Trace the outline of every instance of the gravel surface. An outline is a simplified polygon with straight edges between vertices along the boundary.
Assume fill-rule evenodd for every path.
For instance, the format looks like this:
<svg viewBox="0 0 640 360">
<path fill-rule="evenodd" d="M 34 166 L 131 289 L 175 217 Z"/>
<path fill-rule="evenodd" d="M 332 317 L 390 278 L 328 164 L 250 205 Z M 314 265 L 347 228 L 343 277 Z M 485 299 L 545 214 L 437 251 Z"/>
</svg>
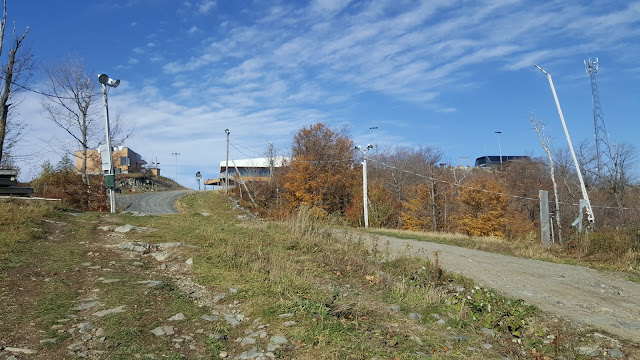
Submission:
<svg viewBox="0 0 640 360">
<path fill-rule="evenodd" d="M 186 194 L 192 190 L 179 190 L 177 191 L 151 192 L 132 194 L 118 194 L 116 198 L 117 208 L 120 211 L 129 211 L 147 214 L 165 214 L 176 213 L 177 211 L 174 205 L 176 199 L 181 196 Z"/>
<path fill-rule="evenodd" d="M 366 235 L 365 241 L 371 245 L 377 241 L 379 249 L 389 249 L 390 255 L 394 256 L 408 254 L 426 257 L 433 260 L 437 251 L 441 267 L 446 270 L 469 277 L 482 286 L 492 288 L 509 297 L 521 298 L 545 311 L 575 322 L 601 329 L 636 342 L 640 342 L 640 285 L 629 281 L 615 274 L 603 272 L 579 266 L 574 266 L 520 258 L 441 244 L 401 239 L 386 236 Z"/>
</svg>

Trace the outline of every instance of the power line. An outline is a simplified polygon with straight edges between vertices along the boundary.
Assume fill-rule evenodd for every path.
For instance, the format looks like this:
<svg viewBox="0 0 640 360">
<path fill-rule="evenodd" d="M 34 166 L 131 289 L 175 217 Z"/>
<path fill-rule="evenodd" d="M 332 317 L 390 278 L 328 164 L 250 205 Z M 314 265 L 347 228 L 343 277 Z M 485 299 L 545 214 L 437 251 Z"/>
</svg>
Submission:
<svg viewBox="0 0 640 360">
<path fill-rule="evenodd" d="M 30 88 L 24 85 L 18 83 L 14 81 L 11 81 L 11 84 L 19 87 L 27 91 L 48 97 L 53 98 L 68 100 L 74 100 L 78 99 L 76 97 L 72 97 L 60 96 L 44 92 Z M 101 96 L 102 95 L 96 92 L 95 92 L 89 96 L 92 98 Z M 5 78 L 1 76 L 0 77 L 1 80 L 5 80 Z"/>
<path fill-rule="evenodd" d="M 506 193 L 491 191 L 486 189 L 482 189 L 471 187 L 466 185 L 453 183 L 440 179 L 434 178 L 434 177 L 417 173 L 391 165 L 385 163 L 374 159 L 368 159 L 390 168 L 426 179 L 437 182 L 454 186 L 482 192 L 505 196 L 518 199 L 525 200 L 540 202 L 538 198 L 533 198 L 524 196 L 520 196 Z M 633 208 L 623 207 L 623 208 L 604 206 L 599 206 L 595 205 L 591 207 L 603 209 L 612 209 L 631 210 L 635 210 L 640 211 L 640 208 Z M 559 204 L 574 206 L 579 206 L 579 204 L 573 203 L 559 202 Z"/>
</svg>

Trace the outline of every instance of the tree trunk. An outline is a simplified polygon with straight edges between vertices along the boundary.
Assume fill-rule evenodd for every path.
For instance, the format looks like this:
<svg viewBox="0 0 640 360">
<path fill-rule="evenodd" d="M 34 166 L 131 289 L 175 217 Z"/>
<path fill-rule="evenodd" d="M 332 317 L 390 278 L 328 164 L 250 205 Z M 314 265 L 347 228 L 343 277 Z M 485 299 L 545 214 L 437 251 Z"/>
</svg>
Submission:
<svg viewBox="0 0 640 360">
<path fill-rule="evenodd" d="M 16 37 L 13 49 L 9 53 L 9 57 L 6 69 L 4 73 L 4 85 L 0 99 L 0 164 L 2 161 L 6 137 L 7 133 L 7 124 L 9 104 L 8 103 L 11 92 L 13 79 L 16 54 L 24 38 L 27 36 L 28 28 L 27 29 L 20 38 Z M 4 33 L 4 25 L 6 17 L 6 1 L 5 4 L 5 9 L 1 26 L 2 30 L 1 32 Z"/>
</svg>

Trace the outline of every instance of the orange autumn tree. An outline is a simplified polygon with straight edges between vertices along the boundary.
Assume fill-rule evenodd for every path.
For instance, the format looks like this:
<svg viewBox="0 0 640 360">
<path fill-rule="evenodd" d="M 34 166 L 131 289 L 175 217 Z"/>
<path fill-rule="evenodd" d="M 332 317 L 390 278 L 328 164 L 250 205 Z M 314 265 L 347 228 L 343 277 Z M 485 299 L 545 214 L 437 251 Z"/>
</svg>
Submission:
<svg viewBox="0 0 640 360">
<path fill-rule="evenodd" d="M 497 180 L 488 176 L 484 176 L 467 182 L 456 199 L 463 205 L 453 217 L 456 221 L 458 230 L 470 235 L 479 236 L 489 236 L 504 237 L 505 233 L 506 219 L 506 214 L 508 203 L 508 196 L 502 195 L 505 191 Z"/>
<path fill-rule="evenodd" d="M 409 188 L 410 198 L 409 200 L 402 203 L 403 208 L 401 214 L 402 228 L 406 230 L 419 231 L 436 231 L 433 228 L 431 199 L 431 188 L 426 184 L 418 184 Z"/>
<path fill-rule="evenodd" d="M 321 123 L 302 128 L 295 134 L 292 146 L 292 160 L 284 179 L 285 197 L 291 210 L 303 205 L 308 206 L 318 214 L 343 213 L 350 201 L 354 182 L 357 178 L 354 167 L 354 146 L 346 128 L 334 130 Z"/>
</svg>

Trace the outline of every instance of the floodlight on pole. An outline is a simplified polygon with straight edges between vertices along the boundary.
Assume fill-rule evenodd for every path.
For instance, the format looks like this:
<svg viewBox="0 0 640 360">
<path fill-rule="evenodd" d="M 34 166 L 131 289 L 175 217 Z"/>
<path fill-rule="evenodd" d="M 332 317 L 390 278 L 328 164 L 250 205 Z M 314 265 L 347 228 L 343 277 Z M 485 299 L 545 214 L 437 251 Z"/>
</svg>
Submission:
<svg viewBox="0 0 640 360">
<path fill-rule="evenodd" d="M 500 136 L 502 132 L 500 131 L 495 131 L 495 132 L 498 136 L 499 150 L 500 160 L 500 164 L 502 170 L 503 164 L 503 160 L 501 150 L 501 145 Z"/>
<path fill-rule="evenodd" d="M 539 66 L 535 64 L 535 67 L 545 74 L 548 79 L 552 92 L 563 127 L 569 147 L 574 163 L 580 183 L 583 197 L 585 201 L 586 205 L 586 210 L 588 218 L 588 222 L 592 225 L 595 221 L 595 218 L 581 172 L 577 158 L 574 151 L 566 124 L 563 115 L 557 95 L 555 89 L 552 79 L 551 75 Z M 582 210 L 579 212 L 582 213 Z"/>
<path fill-rule="evenodd" d="M 180 153 L 175 152 L 171 154 L 174 156 L 175 156 L 176 169 L 175 172 L 175 181 L 178 182 L 178 156 L 180 156 Z"/>
<path fill-rule="evenodd" d="M 367 154 L 368 150 L 373 149 L 373 146 L 369 143 L 366 148 L 362 149 L 361 146 L 356 146 L 355 149 L 358 150 L 362 150 L 363 153 L 363 163 L 362 161 L 363 167 L 363 204 L 364 218 L 365 228 L 369 228 L 368 213 L 368 206 L 367 183 Z"/>
<path fill-rule="evenodd" d="M 110 208 L 110 213 L 115 213 L 116 209 L 115 188 L 115 177 L 113 165 L 109 118 L 107 91 L 107 86 L 115 88 L 120 84 L 120 80 L 111 79 L 108 75 L 104 74 L 98 75 L 98 79 L 102 86 L 105 114 L 106 142 L 108 161 L 107 159 L 108 167 L 107 172 L 105 175 L 105 184 L 109 190 Z"/>
<path fill-rule="evenodd" d="M 226 178 L 225 183 L 225 195 L 228 195 L 229 181 L 228 165 L 229 163 L 229 140 L 230 130 L 225 128 L 225 132 L 227 136 L 226 156 L 225 175 Z"/>
<path fill-rule="evenodd" d="M 375 132 L 378 128 L 377 126 L 372 126 L 374 127 L 369 127 L 370 131 L 371 129 L 373 133 L 373 145 L 377 153 L 377 145 L 376 141 Z"/>
</svg>

